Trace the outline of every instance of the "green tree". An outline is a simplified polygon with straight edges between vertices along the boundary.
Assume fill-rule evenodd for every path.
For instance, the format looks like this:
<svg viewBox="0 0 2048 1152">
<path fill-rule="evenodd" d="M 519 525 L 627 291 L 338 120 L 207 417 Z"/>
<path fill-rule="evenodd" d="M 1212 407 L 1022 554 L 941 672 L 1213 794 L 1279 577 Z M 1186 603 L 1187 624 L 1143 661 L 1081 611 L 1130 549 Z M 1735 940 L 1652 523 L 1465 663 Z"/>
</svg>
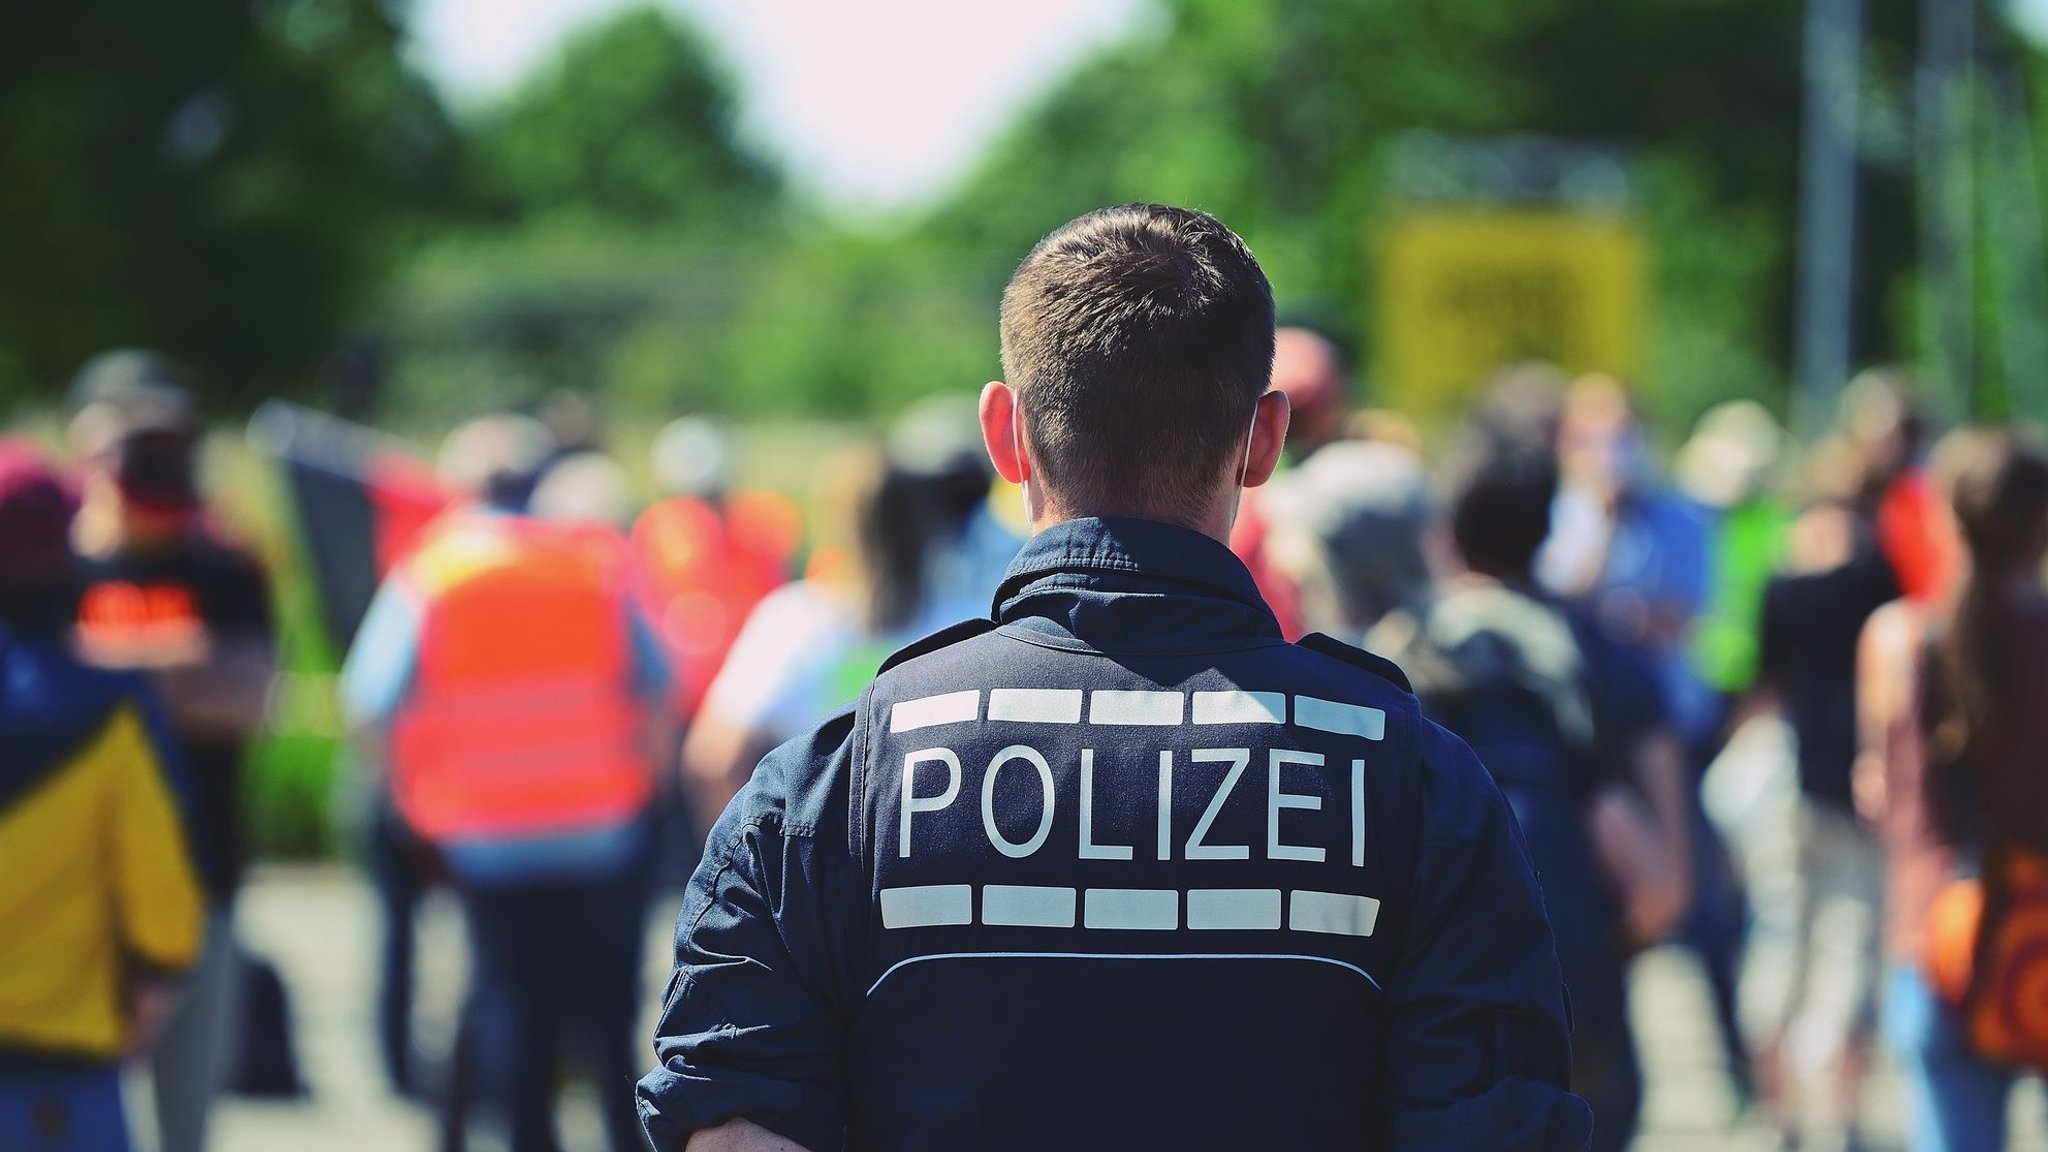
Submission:
<svg viewBox="0 0 2048 1152">
<path fill-rule="evenodd" d="M 111 344 L 156 344 L 195 363 L 220 400 L 237 405 L 298 384 L 375 282 L 419 214 L 445 203 L 454 190 L 454 136 L 433 90 L 402 64 L 399 28 L 380 0 L 192 0 L 168 5 L 136 0 L 30 4 L 12 13 L 0 43 L 0 251 L 0 404 L 55 395 L 86 355 Z"/>
<path fill-rule="evenodd" d="M 502 106 L 482 116 L 474 132 L 474 189 L 487 206 L 519 219 L 563 213 L 610 225 L 711 233 L 774 219 L 779 181 L 771 168 L 733 143 L 733 85 L 695 30 L 660 9 L 645 7 L 627 11 L 574 34 L 550 63 Z"/>
<path fill-rule="evenodd" d="M 1635 156 L 1637 215 L 1652 235 L 1654 284 L 1649 364 L 1653 397 L 1666 417 L 1684 419 L 1721 394 L 1781 395 L 1789 357 L 1800 100 L 1801 6 L 1770 0 L 1167 0 L 1161 30 L 1086 61 L 1021 118 L 929 221 L 929 234 L 942 242 L 1018 252 L 1049 228 L 1089 208 L 1125 200 L 1160 199 L 1212 209 L 1246 234 L 1275 278 L 1283 310 L 1335 319 L 1341 334 L 1370 345 L 1370 234 L 1386 205 L 1387 146 L 1413 130 L 1479 137 L 1532 133 L 1617 146 Z M 1887 306 L 1911 256 L 1903 210 L 1911 163 L 1875 140 L 1868 151 L 1861 352 L 1871 358 L 1900 355 L 1909 336 Z M 1866 85 L 1880 116 L 1903 100 L 1910 49 L 1910 5 L 1873 2 Z"/>
</svg>

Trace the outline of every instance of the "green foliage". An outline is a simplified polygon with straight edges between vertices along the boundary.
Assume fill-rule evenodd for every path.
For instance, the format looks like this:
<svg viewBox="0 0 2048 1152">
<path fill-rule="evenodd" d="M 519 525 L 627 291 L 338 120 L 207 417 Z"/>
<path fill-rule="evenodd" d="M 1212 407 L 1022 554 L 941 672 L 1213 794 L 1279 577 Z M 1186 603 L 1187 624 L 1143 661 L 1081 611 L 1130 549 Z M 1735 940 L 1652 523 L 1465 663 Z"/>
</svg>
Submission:
<svg viewBox="0 0 2048 1152">
<path fill-rule="evenodd" d="M 86 355 L 114 343 L 163 345 L 197 364 L 221 398 L 239 405 L 296 383 L 359 303 L 407 222 L 446 199 L 454 176 L 452 134 L 434 94 L 398 58 L 399 30 L 378 0 L 186 0 L 81 0 L 12 11 L 0 47 L 0 264 L 0 407 L 55 394 Z"/>
<path fill-rule="evenodd" d="M 733 86 L 695 31 L 660 9 L 647 7 L 628 11 L 574 35 L 546 68 L 504 105 L 483 117 L 473 133 L 473 188 L 483 204 L 520 219 L 566 214 L 657 231 L 711 234 L 737 226 L 757 227 L 775 218 L 779 182 L 771 169 L 732 143 Z"/>
<path fill-rule="evenodd" d="M 1637 156 L 1639 206 L 1656 254 L 1650 357 L 1659 409 L 1681 420 L 1725 394 L 1781 396 L 1789 343 L 1788 307 L 1798 117 L 1799 7 L 1766 0 L 1216 0 L 1172 0 L 1165 34 L 1116 49 L 1086 64 L 1021 119 L 931 222 L 937 236 L 1017 253 L 1051 226 L 1097 205 L 1144 198 L 1211 209 L 1244 233 L 1267 265 L 1284 311 L 1324 318 L 1361 349 L 1371 338 L 1367 237 L 1384 201 L 1385 145 L 1412 130 L 1484 136 L 1527 132 L 1618 145 Z M 1878 317 L 1872 347 L 1887 352 L 1897 342 Z M 1896 259 L 1874 269 L 1880 279 L 1898 275 Z"/>
</svg>

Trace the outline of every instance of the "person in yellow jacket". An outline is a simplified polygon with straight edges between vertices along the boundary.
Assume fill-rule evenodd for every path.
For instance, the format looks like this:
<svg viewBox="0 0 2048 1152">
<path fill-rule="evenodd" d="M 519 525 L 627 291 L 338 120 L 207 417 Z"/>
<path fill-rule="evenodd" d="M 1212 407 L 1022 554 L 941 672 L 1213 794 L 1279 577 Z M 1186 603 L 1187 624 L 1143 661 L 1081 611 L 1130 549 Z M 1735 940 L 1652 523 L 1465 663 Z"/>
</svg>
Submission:
<svg viewBox="0 0 2048 1152">
<path fill-rule="evenodd" d="M 56 478 L 25 448 L 0 442 L 0 749 L 0 983 L 0 1148 L 30 1152 L 124 1152 L 129 1147 L 119 1088 L 120 1061 L 141 1052 L 168 1002 L 169 980 L 195 960 L 202 941 L 202 896 L 182 824 L 181 795 L 155 700 L 140 677 L 87 666 L 67 648 L 75 591 L 68 540 L 71 503 Z"/>
</svg>

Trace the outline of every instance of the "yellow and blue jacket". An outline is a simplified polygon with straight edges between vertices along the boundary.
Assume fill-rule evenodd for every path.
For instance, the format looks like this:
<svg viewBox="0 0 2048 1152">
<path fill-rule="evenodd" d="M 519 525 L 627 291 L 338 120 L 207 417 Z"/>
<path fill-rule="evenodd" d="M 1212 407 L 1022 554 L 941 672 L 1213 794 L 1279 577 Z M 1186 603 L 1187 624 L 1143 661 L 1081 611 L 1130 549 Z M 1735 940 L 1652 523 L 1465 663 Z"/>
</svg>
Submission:
<svg viewBox="0 0 2048 1152">
<path fill-rule="evenodd" d="M 57 638 L 12 634 L 0 624 L 0 1055 L 102 1060 L 119 1056 L 127 1029 L 127 989 L 136 978 L 187 968 L 197 954 L 202 940 L 202 900 L 181 817 L 177 770 L 150 692 L 140 678 L 79 663 Z"/>
</svg>

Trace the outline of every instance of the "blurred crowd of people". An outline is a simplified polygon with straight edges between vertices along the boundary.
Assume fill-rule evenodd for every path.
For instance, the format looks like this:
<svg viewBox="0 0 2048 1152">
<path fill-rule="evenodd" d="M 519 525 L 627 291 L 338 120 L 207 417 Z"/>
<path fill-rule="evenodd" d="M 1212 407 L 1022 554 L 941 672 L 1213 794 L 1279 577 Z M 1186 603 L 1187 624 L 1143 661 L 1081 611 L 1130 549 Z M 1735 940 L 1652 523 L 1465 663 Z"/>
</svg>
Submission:
<svg viewBox="0 0 2048 1152">
<path fill-rule="evenodd" d="M 1239 521 L 1239 545 L 1288 629 L 1353 637 L 1404 666 L 1429 713 L 1470 742 L 1514 804 L 1543 884 L 1575 1010 L 1574 1088 L 1595 1107 L 1597 1149 L 1630 1144 L 1643 1091 L 1626 996 L 1629 958 L 1652 943 L 1680 943 L 1696 953 L 1711 989 L 1732 1092 L 1795 1148 L 1861 1148 L 1859 1090 L 1881 1034 L 1905 1080 L 1912 1150 L 2003 1148 L 2008 1097 L 2018 1074 L 2044 1065 L 2044 968 L 2024 956 L 2043 942 L 2041 717 L 2048 699 L 2042 559 L 2048 548 L 2047 462 L 2029 431 L 1967 427 L 1936 442 L 1905 373 L 1874 369 L 1844 389 L 1837 426 L 1802 446 L 1755 402 L 1731 401 L 1706 412 L 1665 471 L 1639 395 L 1625 382 L 1526 364 L 1501 371 L 1435 460 L 1423 455 L 1421 435 L 1393 413 L 1342 414 L 1343 376 L 1333 347 L 1298 330 L 1281 343 L 1274 379 L 1310 417 L 1292 462 Z"/>
<path fill-rule="evenodd" d="M 2023 914 L 2048 881 L 2048 598 L 2048 456 L 2031 436 L 2005 427 L 1934 433 L 1902 373 L 1868 372 L 1845 389 L 1838 426 L 1803 446 L 1750 401 L 1714 407 L 1669 460 L 1631 384 L 1526 364 L 1501 371 L 1437 452 L 1398 414 L 1359 410 L 1339 348 L 1299 327 L 1281 331 L 1273 378 L 1295 412 L 1285 471 L 1244 500 L 1233 542 L 1290 638 L 1321 631 L 1389 656 L 1406 670 L 1428 711 L 1474 747 L 1512 802 L 1544 886 L 1576 1017 L 1574 1086 L 1596 1109 L 1596 1148 L 1628 1147 L 1644 1091 L 1627 998 L 1630 960 L 1647 946 L 1681 942 L 1707 973 L 1732 1091 L 1799 1147 L 1857 1147 L 1858 1089 L 1881 1036 L 1906 1079 L 1913 1150 L 1998 1149 L 2014 1069 L 2042 1062 L 2044 1010 Z M 655 436 L 648 469 L 660 494 L 644 507 L 585 401 L 482 416 L 447 437 L 436 468 L 449 503 L 391 556 L 350 644 L 340 688 L 372 794 L 363 848 L 385 910 L 377 1022 L 394 1089 L 440 1099 L 454 1144 L 473 1105 L 502 1114 L 516 1152 L 555 1148 L 554 1099 L 568 1052 L 593 1071 L 613 1148 L 634 1148 L 641 944 L 651 894 L 692 867 L 694 846 L 764 753 L 849 701 L 893 649 L 956 620 L 985 615 L 1024 533 L 1016 494 L 993 479 L 965 396 L 906 412 L 883 437 L 816 462 L 813 509 L 736 484 L 735 441 L 710 420 L 678 419 Z M 177 366 L 153 354 L 120 351 L 90 363 L 74 385 L 68 468 L 23 441 L 0 447 L 0 824 L 0 1148 L 126 1148 L 118 1069 L 149 1061 L 161 1150 L 203 1148 L 207 1101 L 235 1076 L 247 982 L 231 919 L 244 864 L 240 759 L 262 721 L 274 660 L 266 575 L 210 522 L 196 482 L 200 424 Z M 462 901 L 476 964 L 453 1066 L 428 1068 L 411 1033 L 415 913 L 434 883 Z"/>
</svg>

